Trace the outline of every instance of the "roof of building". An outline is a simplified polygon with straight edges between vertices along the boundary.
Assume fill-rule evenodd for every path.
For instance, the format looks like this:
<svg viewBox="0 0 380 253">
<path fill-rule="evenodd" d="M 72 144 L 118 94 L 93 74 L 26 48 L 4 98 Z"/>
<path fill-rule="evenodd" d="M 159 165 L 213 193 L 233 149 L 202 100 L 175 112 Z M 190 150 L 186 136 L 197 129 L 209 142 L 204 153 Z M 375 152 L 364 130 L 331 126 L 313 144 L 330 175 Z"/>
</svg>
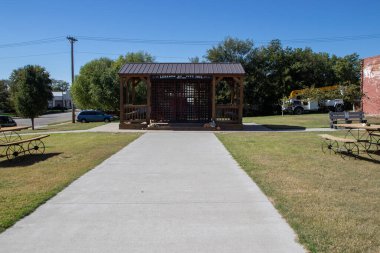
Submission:
<svg viewBox="0 0 380 253">
<path fill-rule="evenodd" d="M 233 75 L 244 75 L 245 71 L 240 63 L 127 63 L 120 69 L 119 74 L 122 75 L 152 75 L 156 74 L 163 75 L 177 75 L 181 74 L 200 75 L 232 74 Z"/>
</svg>

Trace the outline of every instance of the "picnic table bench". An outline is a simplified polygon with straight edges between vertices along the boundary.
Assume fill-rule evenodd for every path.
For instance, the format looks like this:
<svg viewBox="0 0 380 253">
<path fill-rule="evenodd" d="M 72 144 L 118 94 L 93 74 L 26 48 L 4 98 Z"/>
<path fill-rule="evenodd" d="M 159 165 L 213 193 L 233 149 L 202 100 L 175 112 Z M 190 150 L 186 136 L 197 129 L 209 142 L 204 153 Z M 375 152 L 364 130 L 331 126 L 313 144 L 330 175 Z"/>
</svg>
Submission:
<svg viewBox="0 0 380 253">
<path fill-rule="evenodd" d="M 0 133 L 3 133 L 4 137 L 0 139 L 0 154 L 0 158 L 5 157 L 9 160 L 11 160 L 21 155 L 23 155 L 27 152 L 32 155 L 37 154 L 43 154 L 45 151 L 45 145 L 42 139 L 49 137 L 49 135 L 42 135 L 35 137 L 23 139 L 14 131 L 18 131 L 29 128 L 27 127 L 7 127 L 5 128 L 0 128 Z M 9 132 L 9 135 L 5 134 Z"/>
<path fill-rule="evenodd" d="M 361 124 L 336 124 L 336 128 L 342 128 L 347 129 L 346 133 L 344 137 L 338 137 L 326 134 L 318 135 L 323 138 L 322 147 L 322 151 L 325 153 L 337 153 L 341 154 L 343 158 L 348 156 L 358 158 L 359 153 L 364 153 L 368 155 L 372 160 L 376 161 L 380 161 L 380 125 L 368 125 L 363 123 Z"/>
<path fill-rule="evenodd" d="M 320 134 L 322 135 L 318 135 L 323 139 L 322 146 L 322 152 L 332 154 L 332 152 L 337 153 L 339 153 L 343 158 L 348 157 L 354 157 L 356 158 L 359 154 L 359 147 L 357 144 L 358 141 L 354 139 L 338 137 L 327 134 Z"/>
<path fill-rule="evenodd" d="M 330 126 L 330 128 L 336 128 L 336 126 L 334 126 L 340 122 L 349 123 L 353 123 L 351 122 L 356 121 L 359 123 L 366 123 L 367 121 L 365 118 L 364 113 L 362 112 L 329 112 Z"/>
</svg>

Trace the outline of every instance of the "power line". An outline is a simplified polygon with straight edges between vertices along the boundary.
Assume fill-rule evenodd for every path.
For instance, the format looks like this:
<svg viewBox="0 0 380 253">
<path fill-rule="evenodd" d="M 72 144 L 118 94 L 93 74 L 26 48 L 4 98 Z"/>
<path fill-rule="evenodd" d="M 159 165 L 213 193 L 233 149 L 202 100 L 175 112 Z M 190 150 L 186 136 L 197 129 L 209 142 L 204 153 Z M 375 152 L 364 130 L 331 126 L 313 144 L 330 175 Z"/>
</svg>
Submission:
<svg viewBox="0 0 380 253">
<path fill-rule="evenodd" d="M 363 40 L 378 39 L 380 38 L 380 34 L 371 34 L 369 35 L 356 35 L 346 36 L 326 37 L 315 38 L 305 39 L 288 39 L 281 40 L 281 42 L 294 43 L 310 43 L 339 42 L 350 41 Z"/>
<path fill-rule="evenodd" d="M 34 54 L 26 55 L 14 56 L 0 57 L 0 60 L 13 59 L 22 58 L 37 57 L 44 56 L 59 55 L 63 55 L 68 54 L 71 52 L 69 51 L 65 52 L 54 52 L 48 53 Z M 75 53 L 80 54 L 100 55 L 105 55 L 105 56 L 109 55 L 116 56 L 121 56 L 125 54 L 120 53 L 116 53 L 98 52 L 78 51 Z M 154 57 L 158 58 L 177 59 L 188 59 L 188 57 L 167 56 L 165 56 L 155 55 Z"/>
<path fill-rule="evenodd" d="M 148 39 L 125 38 L 107 37 L 77 36 L 82 40 L 94 41 L 103 42 L 131 43 L 150 44 L 158 44 L 181 45 L 214 45 L 223 42 L 217 40 L 213 41 L 199 40 L 170 40 Z M 324 37 L 312 38 L 280 39 L 281 42 L 290 43 L 320 43 L 339 42 L 350 41 L 363 40 L 380 39 L 380 34 L 369 34 L 365 35 L 352 35 L 344 36 Z M 267 44 L 273 40 L 252 40 L 258 44 Z"/>
<path fill-rule="evenodd" d="M 23 58 L 34 57 L 44 56 L 57 55 L 67 54 L 70 52 L 51 52 L 53 53 L 48 53 L 34 54 L 28 55 L 14 56 L 4 57 L 0 57 L 0 60 L 11 59 Z"/>
<path fill-rule="evenodd" d="M 190 45 L 210 45 L 218 43 L 222 41 L 217 41 L 195 40 L 179 40 L 163 39 L 165 40 L 159 39 L 148 39 L 126 38 L 118 38 L 104 37 L 82 36 L 77 36 L 79 39 L 84 40 L 92 41 L 107 42 L 129 43 L 133 43 L 152 44 L 169 44 Z"/>
<path fill-rule="evenodd" d="M 163 39 L 150 39 L 128 38 L 107 37 L 95 36 L 77 36 L 77 38 L 82 40 L 89 41 L 123 43 L 145 44 L 168 45 L 195 45 L 199 46 L 204 45 L 214 45 L 223 42 L 223 40 L 185 40 Z M 380 34 L 368 34 L 366 35 L 353 35 L 341 36 L 327 37 L 307 38 L 285 39 L 280 39 L 281 42 L 286 43 L 326 43 L 339 42 L 352 41 L 367 40 L 380 39 Z M 0 45 L 0 48 L 6 48 L 28 46 L 46 44 L 54 43 L 63 41 L 67 38 L 64 36 L 59 36 L 57 37 L 47 38 L 43 39 L 27 41 L 23 42 L 9 43 Z M 252 40 L 257 44 L 267 44 L 272 40 Z"/>
<path fill-rule="evenodd" d="M 34 40 L 22 42 L 10 43 L 0 45 L 0 48 L 7 48 L 14 47 L 29 46 L 33 45 L 48 44 L 63 41 L 63 39 L 66 37 L 62 36 L 58 36 L 60 37 L 47 38 L 45 39 Z"/>
<path fill-rule="evenodd" d="M 99 52 L 95 52 L 81 51 L 77 51 L 78 54 L 85 54 L 100 55 L 104 55 L 121 56 L 125 54 L 117 53 L 113 53 Z M 186 57 L 169 56 L 166 56 L 154 55 L 155 58 L 159 58 L 176 59 L 189 59 Z"/>
</svg>

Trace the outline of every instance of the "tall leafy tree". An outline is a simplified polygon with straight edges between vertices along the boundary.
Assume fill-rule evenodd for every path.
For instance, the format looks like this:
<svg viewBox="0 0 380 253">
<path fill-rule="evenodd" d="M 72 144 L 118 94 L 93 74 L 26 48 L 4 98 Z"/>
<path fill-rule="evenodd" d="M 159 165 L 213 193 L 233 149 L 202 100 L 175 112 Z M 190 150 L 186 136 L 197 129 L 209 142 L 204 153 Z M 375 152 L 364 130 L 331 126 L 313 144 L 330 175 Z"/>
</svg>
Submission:
<svg viewBox="0 0 380 253">
<path fill-rule="evenodd" d="M 0 111 L 7 111 L 11 110 L 10 98 L 9 93 L 8 82 L 10 81 L 6 80 L 0 80 Z"/>
<path fill-rule="evenodd" d="M 114 60 L 107 58 L 102 58 L 91 61 L 84 65 L 80 70 L 80 72 L 71 88 L 71 93 L 76 104 L 83 109 L 100 109 L 108 111 L 115 111 L 119 110 L 119 101 L 120 97 L 119 90 L 119 79 L 118 72 L 125 63 L 132 62 L 154 62 L 154 57 L 147 53 L 140 51 L 141 52 L 128 53 L 124 56 L 120 56 L 118 59 Z M 146 93 L 146 88 L 142 85 L 138 85 L 136 93 L 137 99 L 143 99 L 143 94 Z"/>
<path fill-rule="evenodd" d="M 118 91 L 115 78 L 112 67 L 113 61 L 107 58 L 101 58 L 89 62 L 80 69 L 80 72 L 72 86 L 71 91 L 75 102 L 81 109 L 90 109 L 115 110 L 118 106 Z"/>
<path fill-rule="evenodd" d="M 68 91 L 70 86 L 69 87 L 69 83 L 63 80 L 58 80 L 52 79 L 52 90 L 56 92 L 61 92 L 62 100 L 62 111 L 64 111 L 64 108 L 67 106 L 64 99 L 64 93 Z"/>
<path fill-rule="evenodd" d="M 63 80 L 58 80 L 52 79 L 52 91 L 59 92 L 65 92 L 69 90 L 69 83 Z"/>
<path fill-rule="evenodd" d="M 250 54 L 253 50 L 253 41 L 249 40 L 241 40 L 236 38 L 228 37 L 226 39 L 217 45 L 208 50 L 207 50 L 205 58 L 210 62 L 229 63 L 242 63 L 244 66 Z"/>
<path fill-rule="evenodd" d="M 240 62 L 246 70 L 244 100 L 247 109 L 252 109 L 261 114 L 271 114 L 278 109 L 279 102 L 284 96 L 288 96 L 292 90 L 313 87 L 320 87 L 334 85 L 341 85 L 345 86 L 346 93 L 345 97 L 351 101 L 358 94 L 360 75 L 360 61 L 357 54 L 353 54 L 343 57 L 339 57 L 325 53 L 318 53 L 314 52 L 309 48 L 297 48 L 283 47 L 279 40 L 273 40 L 267 46 L 255 47 L 251 40 L 242 40 L 229 37 L 224 41 L 208 50 L 207 51 L 205 58 L 211 62 Z"/>
<path fill-rule="evenodd" d="M 46 109 L 48 104 L 48 100 L 52 99 L 51 80 L 47 71 L 43 67 L 36 65 L 27 65 L 27 66 L 17 69 L 13 71 L 10 78 L 11 84 L 10 86 L 11 96 L 17 112 L 20 116 L 31 119 L 32 129 L 34 129 L 34 119 L 43 113 Z"/>
<path fill-rule="evenodd" d="M 210 62 L 219 63 L 241 63 L 245 69 L 247 69 L 250 57 L 250 56 L 254 51 L 253 42 L 250 40 L 241 40 L 236 38 L 228 37 L 217 45 L 206 51 L 204 58 Z M 228 101 L 230 96 L 230 89 L 227 83 L 223 82 L 220 82 L 216 89 L 217 101 L 219 103 L 224 103 Z M 247 91 L 247 83 L 250 82 L 246 82 L 245 88 Z"/>
<path fill-rule="evenodd" d="M 117 73 L 124 64 L 129 63 L 151 63 L 155 61 L 155 57 L 148 53 L 143 51 L 140 51 L 136 52 L 130 52 L 125 55 L 126 56 L 121 56 L 115 61 L 113 66 L 115 73 L 117 83 L 118 95 L 119 93 L 119 77 Z M 146 83 L 142 82 L 140 82 L 136 85 L 135 89 L 136 93 L 135 94 L 135 99 L 134 103 L 137 104 L 146 104 L 147 100 L 146 102 L 147 90 Z"/>
<path fill-rule="evenodd" d="M 123 56 L 122 55 L 117 58 L 119 59 L 116 59 L 113 65 L 114 70 L 117 72 L 118 72 L 123 65 L 127 63 L 150 63 L 155 62 L 155 57 L 148 53 L 143 51 L 140 51 L 136 52 L 130 52 Z"/>
</svg>

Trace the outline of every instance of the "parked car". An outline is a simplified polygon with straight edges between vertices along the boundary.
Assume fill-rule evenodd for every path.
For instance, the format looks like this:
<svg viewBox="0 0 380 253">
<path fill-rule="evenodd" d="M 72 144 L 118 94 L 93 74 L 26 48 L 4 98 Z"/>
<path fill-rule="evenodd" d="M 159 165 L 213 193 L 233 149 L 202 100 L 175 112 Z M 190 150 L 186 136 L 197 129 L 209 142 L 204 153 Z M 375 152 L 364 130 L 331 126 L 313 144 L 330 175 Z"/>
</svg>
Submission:
<svg viewBox="0 0 380 253">
<path fill-rule="evenodd" d="M 0 115 L 0 127 L 10 127 L 17 126 L 17 123 L 9 116 L 4 116 Z"/>
<path fill-rule="evenodd" d="M 99 122 L 103 121 L 106 122 L 110 122 L 114 119 L 113 118 L 111 115 L 105 114 L 105 113 L 101 111 L 91 110 L 86 110 L 80 112 L 77 117 L 77 121 L 80 122 L 84 123 L 89 122 Z"/>
</svg>

